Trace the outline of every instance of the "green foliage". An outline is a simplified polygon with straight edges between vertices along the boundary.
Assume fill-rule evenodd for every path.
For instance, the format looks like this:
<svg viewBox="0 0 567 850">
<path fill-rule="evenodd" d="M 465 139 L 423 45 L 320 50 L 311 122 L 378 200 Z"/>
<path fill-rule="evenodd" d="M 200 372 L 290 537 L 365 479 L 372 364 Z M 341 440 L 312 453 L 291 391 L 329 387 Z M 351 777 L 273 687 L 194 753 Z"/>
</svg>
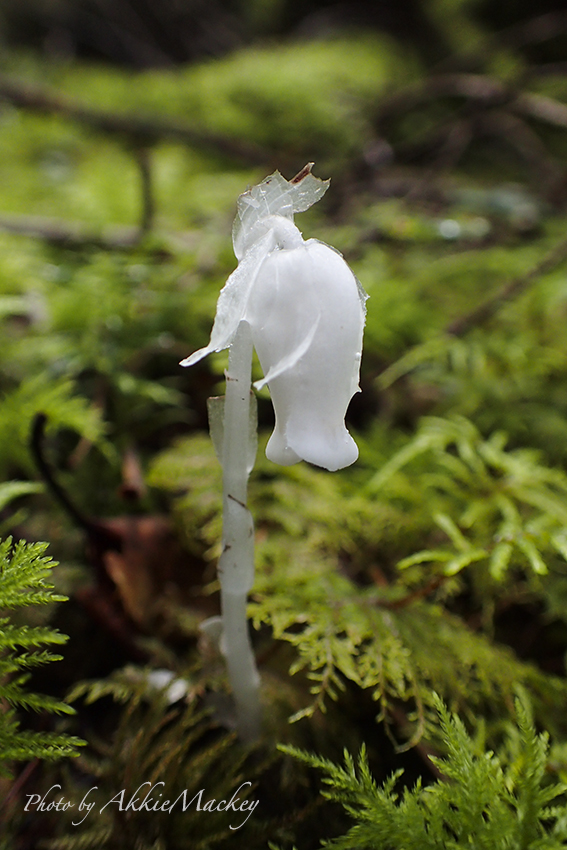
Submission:
<svg viewBox="0 0 567 850">
<path fill-rule="evenodd" d="M 360 227 L 377 228 L 384 241 L 393 239 L 403 251 L 392 251 L 381 245 L 373 245 L 352 265 L 370 294 L 365 341 L 373 356 L 380 355 L 389 365 L 378 378 L 382 388 L 389 387 L 402 375 L 419 368 L 418 380 L 442 387 L 450 396 L 451 403 L 459 402 L 468 405 L 462 412 L 472 411 L 471 398 L 479 408 L 490 385 L 496 398 L 498 385 L 510 372 L 514 378 L 525 369 L 529 375 L 537 369 L 550 368 L 549 357 L 552 351 L 556 362 L 562 356 L 559 341 L 546 331 L 557 316 L 541 301 L 559 301 L 562 290 L 561 277 L 557 275 L 542 284 L 538 299 L 543 323 L 538 326 L 529 320 L 527 306 L 509 308 L 515 315 L 505 314 L 503 332 L 497 335 L 476 332 L 462 340 L 441 333 L 451 321 L 466 313 L 499 289 L 504 283 L 521 275 L 536 262 L 550 242 L 548 235 L 543 233 L 539 256 L 532 243 L 520 242 L 513 247 L 471 245 L 463 223 L 462 242 L 450 243 L 440 235 L 439 229 L 447 219 L 409 210 L 398 202 L 386 202 L 360 210 Z M 497 225 L 489 197 L 498 195 L 498 189 L 488 192 L 480 211 L 473 200 L 452 207 L 449 221 L 457 224 L 462 214 L 485 227 L 489 234 Z M 467 391 L 461 399 L 457 383 L 460 378 Z M 543 361 L 539 358 L 544 352 L 548 355 Z"/>
<path fill-rule="evenodd" d="M 402 536 L 406 552 L 431 530 L 431 519 L 415 506 L 433 504 L 431 495 L 417 490 L 414 478 L 392 492 L 388 503 L 369 500 L 366 493 L 375 490 L 376 481 L 370 481 L 365 492 L 339 478 L 303 465 L 277 471 L 260 453 L 256 473 L 250 481 L 250 499 L 257 529 L 256 578 L 249 609 L 255 625 L 269 624 L 275 638 L 293 645 L 295 656 L 290 672 L 306 672 L 311 695 L 294 715 L 295 721 L 325 707 L 327 697 L 338 699 L 347 681 L 367 690 L 379 704 L 379 716 L 390 722 L 390 711 L 397 699 L 408 705 L 407 738 L 416 741 L 435 722 L 430 693 L 437 691 L 459 708 L 491 706 L 493 711 L 507 711 L 516 682 L 523 682 L 535 694 L 538 708 L 567 691 L 559 678 L 548 678 L 484 636 L 475 633 L 441 605 L 421 599 L 434 575 L 426 563 L 431 554 L 412 555 L 418 566 L 401 572 L 399 580 L 380 588 L 364 586 L 368 560 L 389 555 L 395 565 Z M 196 553 L 211 560 L 217 558 L 220 532 L 220 470 L 211 444 L 203 437 L 193 437 L 162 454 L 151 469 L 151 484 L 165 487 L 178 494 L 176 507 Z M 464 570 L 464 554 L 450 537 L 446 555 L 438 556 L 445 567 L 456 561 Z M 479 544 L 464 547 L 472 570 L 481 558 Z M 440 601 L 458 592 L 458 586 L 450 576 L 446 578 Z M 556 485 L 556 478 L 541 471 L 541 487 Z M 514 471 L 516 456 L 501 453 Z M 469 422 L 464 436 L 477 434 Z M 483 489 L 478 498 L 482 506 L 487 498 Z M 350 575 L 336 566 L 348 563 Z M 553 490 L 558 507 L 562 500 Z M 302 502 L 301 514 L 295 507 Z M 411 498 L 411 511 L 405 500 Z M 470 549 L 477 557 L 468 557 Z"/>
<path fill-rule="evenodd" d="M 11 56 L 10 74 L 20 74 L 30 83 L 53 86 L 66 97 L 88 103 L 91 108 L 145 116 L 151 121 L 167 120 L 278 150 L 299 169 L 308 159 L 316 159 L 320 168 L 336 175 L 372 136 L 371 115 L 377 91 L 386 86 L 391 76 L 410 80 L 418 65 L 410 53 L 384 37 L 370 36 L 363 38 L 345 38 L 248 49 L 221 60 L 174 70 L 154 70 L 138 74 L 97 66 L 44 63 L 29 55 Z M 61 117 L 20 113 L 8 108 L 0 127 L 0 142 L 5 153 L 0 169 L 0 209 L 8 212 L 55 216 L 89 223 L 101 230 L 111 224 L 136 225 L 139 207 L 139 176 L 128 146 L 98 135 L 95 142 L 89 131 Z M 206 221 L 215 222 L 206 241 L 214 243 L 220 225 L 228 234 L 236 197 L 247 183 L 255 183 L 264 175 L 257 167 L 243 170 L 224 163 L 221 170 L 213 147 L 187 151 L 165 142 L 153 149 L 155 194 L 159 203 L 160 223 L 173 230 L 191 225 L 200 231 Z"/>
<path fill-rule="evenodd" d="M 312 714 L 316 708 L 323 708 L 326 696 L 337 698 L 348 680 L 369 691 L 380 704 L 380 718 L 388 720 L 396 700 L 401 700 L 410 708 L 408 733 L 414 743 L 434 719 L 430 711 L 432 689 L 441 692 L 456 705 L 471 708 L 488 704 L 501 712 L 510 701 L 516 682 L 525 682 L 545 702 L 549 695 L 566 691 L 561 680 L 546 681 L 534 668 L 521 662 L 505 649 L 472 632 L 457 618 L 451 616 L 438 605 L 413 600 L 410 592 L 404 600 L 397 588 L 389 591 L 362 590 L 332 570 L 328 564 L 302 560 L 287 564 L 269 576 L 261 575 L 255 587 L 251 612 L 256 624 L 269 623 L 276 638 L 292 643 L 298 656 L 289 672 L 307 671 L 314 699 L 293 719 Z"/>
<path fill-rule="evenodd" d="M 139 73 L 76 61 L 55 62 L 25 54 L 1 59 L 8 73 L 96 109 L 188 125 L 237 144 L 254 142 L 287 177 L 315 158 L 317 175 L 333 177 L 332 192 L 300 223 L 306 232 L 340 248 L 369 293 L 361 393 L 351 409 L 361 460 L 335 476 L 305 465 L 279 469 L 264 459 L 265 433 L 249 489 L 257 536 L 257 576 L 250 602 L 266 707 L 266 749 L 274 736 L 323 753 L 319 765 L 360 825 L 338 847 L 382 846 L 372 832 L 376 810 L 391 819 L 394 849 L 412 845 L 393 831 L 414 829 L 415 846 L 467 846 L 467 827 L 479 846 L 563 847 L 565 811 L 551 809 L 542 773 L 547 755 L 522 706 L 503 752 L 492 756 L 437 704 L 434 692 L 468 721 L 479 717 L 489 746 L 499 744 L 518 682 L 529 691 L 538 725 L 557 737 L 556 755 L 564 767 L 567 623 L 566 537 L 567 386 L 565 269 L 558 265 L 460 339 L 446 333 L 450 324 L 531 268 L 564 236 L 565 214 L 551 209 L 536 179 L 540 127 L 525 125 L 533 158 L 524 169 L 491 143 L 490 121 L 509 105 L 478 101 L 486 151 L 447 172 L 445 125 L 474 113 L 452 97 L 405 110 L 390 126 L 378 116 L 391 91 L 421 75 L 412 49 L 383 36 L 341 37 L 255 46 L 217 61 Z M 3 106 L 0 118 L 0 224 L 45 228 L 43 240 L 0 234 L 0 511 L 0 527 L 54 544 L 72 594 L 88 576 L 96 622 L 77 605 L 70 617 L 77 666 L 52 682 L 55 695 L 46 702 L 24 690 L 27 669 L 52 657 L 42 646 L 60 640 L 47 611 L 40 627 L 27 606 L 2 626 L 11 706 L 2 716 L 12 745 L 33 741 L 39 756 L 49 747 L 19 728 L 17 710 L 58 706 L 69 684 L 86 698 L 64 728 L 88 736 L 92 746 L 75 763 L 40 764 L 29 783 L 37 791 L 54 776 L 74 802 L 88 784 L 99 785 L 97 803 L 152 779 L 220 798 L 256 773 L 229 733 L 222 660 L 197 632 L 196 623 L 215 612 L 215 567 L 220 545 L 221 471 L 205 429 L 205 399 L 219 391 L 226 356 L 217 354 L 193 370 L 180 370 L 178 361 L 207 341 L 219 290 L 235 265 L 229 234 L 237 195 L 269 171 L 258 158 L 245 167 L 210 145 L 182 145 L 171 139 L 147 145 L 156 212 L 151 232 L 129 249 L 116 247 L 141 219 L 140 169 L 132 137 L 102 133 L 72 118 Z M 328 821 L 298 762 L 286 762 L 281 783 L 268 772 L 259 809 L 244 831 L 231 835 L 229 819 L 191 811 L 123 819 L 114 805 L 75 828 L 65 816 L 43 824 L 57 847 L 264 847 L 268 838 L 312 850 Z M 110 565 L 159 589 L 165 622 L 141 639 L 127 622 L 125 646 L 117 644 L 118 590 L 111 613 L 77 533 L 41 491 L 29 452 L 30 427 L 36 413 L 48 414 L 46 453 L 74 503 L 128 534 L 126 548 Z M 483 40 L 470 12 L 477 0 L 435 0 L 425 11 L 446 44 L 484 52 L 463 65 L 468 73 L 486 67 L 513 86 L 523 60 Z M 453 781 L 398 792 L 400 779 L 382 786 L 382 778 L 408 758 L 412 776 L 426 771 L 407 744 L 439 742 L 441 730 L 450 752 L 438 766 Z M 168 510 L 171 503 L 187 558 L 177 573 L 164 550 L 153 557 L 137 524 L 140 513 Z M 187 689 L 179 703 L 152 687 L 151 667 L 114 669 L 133 646 L 164 659 Z M 137 460 L 151 491 L 127 505 L 120 463 L 127 454 Z M 370 758 L 330 768 L 337 739 L 356 748 L 366 739 Z M 531 77 L 531 90 L 565 99 L 565 81 L 548 73 Z M 62 247 L 36 215 L 62 218 L 71 238 Z M 15 599 L 43 601 L 44 587 L 26 586 L 20 595 L 13 572 Z M 260 427 L 269 428 L 267 389 L 260 396 Z M 368 768 L 378 752 L 383 773 L 374 784 Z M 564 158 L 564 130 L 557 129 L 553 150 Z M 300 788 L 294 807 L 287 807 L 284 787 Z M 40 567 L 43 552 L 24 547 L 26 555 Z M 97 550 L 96 569 L 102 572 L 111 560 Z M 93 676 L 100 681 L 77 687 L 76 680 Z M 391 169 L 387 142 L 397 145 Z M 92 227 L 91 241 L 73 240 Z M 36 840 L 19 834 L 13 845 Z"/>
<path fill-rule="evenodd" d="M 307 152 L 305 143 L 308 139 L 309 155 L 323 156 L 344 162 L 345 154 L 358 149 L 370 130 L 365 113 L 379 91 L 394 74 L 405 80 L 411 79 L 419 65 L 409 52 L 384 36 L 369 35 L 364 38 L 341 38 L 267 47 L 253 47 L 223 59 L 172 71 L 152 71 L 138 75 L 95 67 L 35 67 L 29 57 L 22 57 L 21 66 L 29 79 L 40 78 L 47 73 L 53 84 L 68 94 L 102 108 L 179 119 L 196 127 L 250 140 L 302 158 Z"/>
<path fill-rule="evenodd" d="M 356 762 L 346 750 L 344 767 L 323 758 L 288 747 L 280 748 L 322 773 L 324 787 L 323 796 L 340 804 L 356 823 L 345 836 L 322 843 L 338 850 L 440 850 L 446 848 L 478 847 L 493 850 L 539 850 L 565 847 L 567 843 L 567 805 L 549 805 L 567 790 L 560 782 L 546 780 L 546 774 L 549 745 L 546 734 L 537 735 L 526 700 L 517 699 L 517 728 L 508 732 L 508 752 L 498 754 L 486 750 L 468 734 L 460 718 L 450 713 L 440 700 L 436 702 L 446 753 L 443 758 L 431 758 L 442 777 L 426 787 L 420 781 L 412 788 L 398 789 L 403 771 L 397 771 L 380 787 L 372 777 L 364 745 Z"/>
<path fill-rule="evenodd" d="M 415 553 L 401 562 L 400 567 L 404 568 L 423 563 L 442 564 L 444 575 L 453 575 L 474 562 L 487 562 L 489 575 L 498 582 L 511 566 L 521 566 L 538 575 L 547 573 L 546 558 L 567 555 L 565 539 L 567 479 L 562 470 L 545 467 L 536 451 L 523 449 L 506 451 L 506 435 L 496 432 L 486 441 L 473 424 L 461 416 L 450 419 L 432 418 L 424 420 L 416 436 L 381 469 L 367 485 L 375 493 L 397 472 L 417 458 L 425 458 L 417 475 L 410 472 L 414 498 L 422 499 L 431 512 L 432 518 L 448 540 L 448 547 Z M 409 478 L 398 484 L 399 492 L 410 493 Z M 421 483 L 419 490 L 415 489 L 416 477 Z"/>
<path fill-rule="evenodd" d="M 29 454 L 29 442 L 33 420 L 38 413 L 46 414 L 51 427 L 67 428 L 77 432 L 92 442 L 102 442 L 104 428 L 99 412 L 82 397 L 75 393 L 73 383 L 68 379 L 50 379 L 43 373 L 24 379 L 15 389 L 6 393 L 0 403 L 0 469 L 4 475 L 10 474 L 14 469 L 31 471 L 32 466 Z"/>
<path fill-rule="evenodd" d="M 108 848 L 135 846 L 143 850 L 159 847 L 191 848 L 202 850 L 219 846 L 232 834 L 245 843 L 258 827 L 249 820 L 241 826 L 247 815 L 243 812 L 202 809 L 208 801 L 229 800 L 243 783 L 253 781 L 257 768 L 247 764 L 247 752 L 235 746 L 235 736 L 221 732 L 211 721 L 209 714 L 198 707 L 196 683 L 191 674 L 172 679 L 180 687 L 180 693 L 172 695 L 170 680 L 165 686 L 153 682 L 152 670 L 129 666 L 100 681 L 77 683 L 69 697 L 72 702 L 82 698 L 87 706 L 108 697 L 123 706 L 115 728 L 109 737 L 94 733 L 89 748 L 79 765 L 83 775 L 80 790 L 72 780 L 64 791 L 75 806 L 59 825 L 57 837 L 49 842 L 50 850 L 72 850 L 76 848 Z M 139 809 L 133 818 L 120 814 L 134 797 L 140 804 L 153 785 L 151 797 L 155 803 L 179 802 L 168 811 Z M 96 803 L 95 811 L 77 826 L 77 805 L 89 784 L 94 789 L 90 799 Z M 249 783 L 240 790 L 239 799 L 255 799 Z"/>
<path fill-rule="evenodd" d="M 54 759 L 78 754 L 76 748 L 84 742 L 77 738 L 62 734 L 21 729 L 17 710 L 46 711 L 51 714 L 74 714 L 73 709 L 68 704 L 53 697 L 28 691 L 25 686 L 30 676 L 28 670 L 61 659 L 61 656 L 39 647 L 62 645 L 68 638 L 52 628 L 11 623 L 9 617 L 1 617 L 0 622 L 0 698 L 4 704 L 0 717 L 0 770 L 4 776 L 10 775 L 9 764 L 14 761 L 27 761 L 33 758 Z M 30 544 L 20 541 L 13 548 L 11 538 L 0 543 L 0 611 L 13 610 L 65 601 L 66 597 L 56 594 L 48 580 L 54 562 L 43 554 L 48 544 L 38 543 Z"/>
<path fill-rule="evenodd" d="M 452 321 L 494 296 L 505 284 L 521 278 L 547 254 L 551 246 L 562 240 L 563 228 L 556 232 L 554 221 L 537 241 L 537 253 L 532 242 L 511 250 L 495 248 L 479 251 L 460 251 L 408 270 L 411 280 L 411 306 L 403 302 L 387 314 L 370 318 L 370 331 L 390 363 L 377 379 L 381 390 L 398 405 L 404 405 L 403 394 L 425 395 L 430 407 L 442 416 L 460 414 L 473 420 L 483 434 L 502 430 L 509 435 L 511 445 L 540 448 L 547 463 L 564 464 L 567 443 L 564 334 L 565 278 L 562 265 L 544 274 L 522 294 L 508 302 L 502 301 L 494 318 L 482 326 L 472 327 L 464 337 L 456 337 L 446 331 Z M 385 292 L 378 297 L 388 299 L 393 293 L 386 268 Z M 413 330 L 413 338 L 405 328 Z"/>
</svg>

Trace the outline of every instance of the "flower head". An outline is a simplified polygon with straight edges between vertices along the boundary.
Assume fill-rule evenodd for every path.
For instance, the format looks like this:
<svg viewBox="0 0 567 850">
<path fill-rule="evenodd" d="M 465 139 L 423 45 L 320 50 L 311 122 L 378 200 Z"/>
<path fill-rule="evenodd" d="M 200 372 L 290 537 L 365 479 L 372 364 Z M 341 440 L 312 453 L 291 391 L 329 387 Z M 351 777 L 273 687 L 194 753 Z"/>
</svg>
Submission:
<svg viewBox="0 0 567 850">
<path fill-rule="evenodd" d="M 275 410 L 276 423 L 266 451 L 268 458 L 283 465 L 293 464 L 302 459 L 331 470 L 350 465 L 358 457 L 358 450 L 343 421 L 350 399 L 358 389 L 366 295 L 341 255 L 331 247 L 314 239 L 305 240 L 293 222 L 293 213 L 304 211 L 323 196 L 330 183 L 314 177 L 307 168 L 302 179 L 289 182 L 276 172 L 240 197 L 233 232 L 234 251 L 240 263 L 220 293 L 209 345 L 182 361 L 182 365 L 192 365 L 209 353 L 230 347 L 240 321 L 248 322 L 264 376 L 256 388 L 268 385 Z"/>
</svg>

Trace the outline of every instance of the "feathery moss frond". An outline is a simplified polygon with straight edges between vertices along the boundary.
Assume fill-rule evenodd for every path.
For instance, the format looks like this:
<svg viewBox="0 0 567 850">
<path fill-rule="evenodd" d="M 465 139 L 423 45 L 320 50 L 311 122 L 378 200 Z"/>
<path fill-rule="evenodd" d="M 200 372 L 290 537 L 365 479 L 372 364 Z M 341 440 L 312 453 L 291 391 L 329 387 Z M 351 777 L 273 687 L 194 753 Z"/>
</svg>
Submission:
<svg viewBox="0 0 567 850">
<path fill-rule="evenodd" d="M 395 490 L 399 483 L 390 480 L 419 458 L 422 464 L 411 475 L 416 492 L 428 507 L 433 520 L 447 539 L 446 547 L 416 552 L 399 563 L 402 568 L 425 563 L 439 566 L 446 575 L 451 575 L 478 561 L 484 561 L 493 580 L 500 581 L 508 570 L 516 566 L 540 576 L 548 572 L 547 561 L 551 558 L 567 559 L 567 476 L 559 469 L 549 468 L 543 464 L 537 451 L 525 449 L 506 450 L 506 435 L 496 432 L 485 440 L 473 423 L 461 416 L 448 419 L 433 417 L 424 419 L 416 436 L 375 475 L 368 485 L 370 492 L 376 493 L 390 485 Z"/>
<path fill-rule="evenodd" d="M 49 732 L 38 733 L 21 729 L 16 711 L 20 709 L 47 712 L 51 714 L 73 714 L 74 710 L 67 704 L 53 697 L 29 692 L 24 688 L 30 677 L 24 671 L 62 658 L 46 650 L 28 653 L 17 650 L 48 645 L 60 645 L 66 642 L 66 636 L 50 628 L 11 624 L 6 616 L 0 619 L 0 697 L 7 707 L 0 714 L 0 771 L 10 776 L 8 764 L 13 761 L 23 761 L 35 758 L 53 759 L 77 755 L 77 747 L 85 743 L 78 738 Z M 44 553 L 48 544 L 19 542 L 13 546 L 11 538 L 0 543 L 0 610 L 15 609 L 64 601 L 66 597 L 56 593 L 49 581 L 51 570 L 56 564 Z"/>
<path fill-rule="evenodd" d="M 394 773 L 379 787 L 373 779 L 364 745 L 356 760 L 345 750 L 344 766 L 292 747 L 280 746 L 281 750 L 320 771 L 324 785 L 323 796 L 340 804 L 355 823 L 348 833 L 332 840 L 323 842 L 323 846 L 340 850 L 438 850 L 476 847 L 488 850 L 555 850 L 567 846 L 567 804 L 550 807 L 549 803 L 567 790 L 561 783 L 545 781 L 548 747 L 547 736 L 537 735 L 525 697 L 516 699 L 517 725 L 508 735 L 518 739 L 517 753 L 512 761 L 490 751 L 483 751 L 469 735 L 459 717 L 450 713 L 441 700 L 436 697 L 435 702 L 447 754 L 434 760 L 442 775 L 441 779 L 425 787 L 418 781 L 413 788 L 401 787 L 402 770 Z"/>
</svg>

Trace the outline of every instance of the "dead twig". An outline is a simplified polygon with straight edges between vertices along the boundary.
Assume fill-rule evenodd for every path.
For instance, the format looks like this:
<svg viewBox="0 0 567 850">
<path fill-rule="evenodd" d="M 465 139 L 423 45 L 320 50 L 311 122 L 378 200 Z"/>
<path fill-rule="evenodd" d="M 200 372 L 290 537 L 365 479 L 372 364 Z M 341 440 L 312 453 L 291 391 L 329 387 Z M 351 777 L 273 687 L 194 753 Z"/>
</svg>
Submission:
<svg viewBox="0 0 567 850">
<path fill-rule="evenodd" d="M 433 76 L 419 84 L 410 86 L 397 92 L 381 104 L 376 119 L 379 126 L 399 114 L 404 114 L 408 111 L 432 100 L 445 97 L 452 98 L 461 98 L 475 102 L 477 106 L 485 108 L 504 107 L 530 118 L 563 128 L 567 128 L 567 104 L 547 96 L 529 92 L 520 92 L 516 89 L 486 75 L 453 73 Z"/>
<path fill-rule="evenodd" d="M 142 117 L 138 115 L 114 113 L 95 109 L 55 94 L 47 90 L 12 79 L 4 75 L 0 75 L 0 98 L 17 107 L 39 112 L 62 115 L 101 132 L 124 136 L 138 145 L 152 144 L 164 139 L 172 139 L 186 145 L 210 152 L 220 153 L 247 164 L 272 164 L 274 155 L 254 143 L 233 139 L 199 130 L 183 124 L 152 117 Z"/>
<path fill-rule="evenodd" d="M 12 784 L 1 804 L 2 810 L 2 815 L 0 815 L 0 822 L 7 821 L 8 819 L 10 807 L 14 801 L 19 795 L 27 782 L 40 763 L 39 757 L 29 761 Z"/>
<path fill-rule="evenodd" d="M 567 12 L 552 11 L 529 19 L 513 25 L 498 34 L 500 42 L 517 49 L 527 45 L 531 45 L 544 42 L 558 36 L 567 31 Z"/>
<path fill-rule="evenodd" d="M 436 157 L 425 175 L 411 191 L 410 198 L 419 197 L 424 189 L 430 185 L 440 173 L 452 166 L 459 160 L 475 138 L 485 136 L 497 137 L 513 148 L 524 162 L 550 202 L 561 205 L 564 201 L 565 171 L 548 151 L 544 143 L 528 123 L 536 121 L 567 130 L 567 105 L 552 98 L 519 90 L 518 85 L 512 86 L 482 74 L 460 73 L 437 74 L 416 85 L 409 86 L 393 95 L 380 105 L 375 122 L 380 133 L 399 116 L 435 100 L 448 99 L 455 101 L 452 117 L 446 118 L 428 131 L 426 137 L 397 146 L 397 153 L 406 159 L 425 154 Z"/>
<path fill-rule="evenodd" d="M 398 114 L 405 114 L 407 111 L 431 100 L 444 97 L 457 97 L 475 101 L 486 106 L 501 105 L 508 102 L 515 96 L 513 91 L 499 81 L 486 75 L 458 73 L 450 73 L 432 76 L 422 82 L 409 86 L 399 91 L 380 104 L 377 116 L 377 120 L 379 124 Z"/>
<path fill-rule="evenodd" d="M 141 238 L 152 230 L 155 216 L 155 209 L 151 163 L 151 154 L 147 147 L 141 147 L 136 150 L 136 159 L 139 169 L 141 181 L 141 205 L 142 209 L 139 228 Z"/>
<path fill-rule="evenodd" d="M 141 235 L 139 227 L 122 227 L 111 230 L 105 229 L 104 233 L 93 231 L 74 222 L 68 222 L 41 216 L 13 215 L 0 214 L 0 230 L 7 232 L 39 239 L 61 247 L 75 248 L 86 247 L 98 247 L 110 250 L 127 250 L 137 246 Z"/>
<path fill-rule="evenodd" d="M 532 93 L 524 93 L 517 96 L 512 105 L 513 109 L 528 117 L 565 129 L 567 127 L 567 105 L 561 102 L 549 97 Z"/>
<path fill-rule="evenodd" d="M 567 260 L 567 238 L 553 248 L 540 262 L 524 275 L 516 278 L 505 285 L 498 291 L 468 313 L 451 322 L 445 329 L 445 333 L 452 336 L 461 337 L 474 327 L 484 324 L 506 303 L 517 297 L 542 276 L 550 272 Z"/>
<path fill-rule="evenodd" d="M 461 158 L 472 141 L 473 135 L 472 125 L 470 119 L 461 119 L 451 124 L 447 129 L 445 137 L 439 146 L 439 152 L 434 162 L 414 184 L 405 196 L 406 201 L 422 198 L 429 195 L 441 176 L 455 166 Z"/>
<path fill-rule="evenodd" d="M 567 61 L 559 61 L 555 62 L 550 62 L 531 67 L 526 74 L 529 78 L 536 78 L 550 76 L 565 76 L 567 73 Z"/>
<path fill-rule="evenodd" d="M 504 143 L 513 148 L 528 167 L 529 173 L 535 183 L 548 195 L 552 188 L 563 182 L 565 175 L 564 171 L 560 164 L 553 158 L 540 138 L 523 119 L 507 110 L 494 109 L 484 114 L 480 120 L 486 133 L 500 137 Z"/>
<path fill-rule="evenodd" d="M 502 306 L 520 295 L 542 276 L 551 272 L 567 260 L 567 238 L 558 244 L 535 266 L 525 274 L 510 281 L 472 310 L 449 323 L 438 337 L 439 341 L 450 336 L 462 338 L 473 328 L 481 326 L 491 319 Z M 380 385 L 384 388 L 389 387 L 402 377 L 406 376 L 417 368 L 417 361 L 410 365 L 404 366 L 411 354 L 406 353 L 399 361 L 384 368 L 379 375 Z M 401 601 L 402 606 L 414 598 L 410 593 L 410 597 Z M 427 585 L 426 592 L 430 591 L 431 586 Z M 415 346 L 418 351 L 423 346 Z M 394 603 L 398 608 L 400 603 Z"/>
</svg>

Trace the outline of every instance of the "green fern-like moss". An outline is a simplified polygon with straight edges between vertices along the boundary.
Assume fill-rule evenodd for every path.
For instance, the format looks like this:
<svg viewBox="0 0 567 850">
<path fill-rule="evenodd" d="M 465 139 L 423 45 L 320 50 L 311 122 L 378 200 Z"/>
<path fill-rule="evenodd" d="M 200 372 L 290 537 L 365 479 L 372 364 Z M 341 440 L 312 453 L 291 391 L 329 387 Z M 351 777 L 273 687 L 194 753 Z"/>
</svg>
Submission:
<svg viewBox="0 0 567 850">
<path fill-rule="evenodd" d="M 241 826 L 246 817 L 244 812 L 202 809 L 208 800 L 230 800 L 240 787 L 239 799 L 254 799 L 253 785 L 259 767 L 248 761 L 247 751 L 237 746 L 235 736 L 220 729 L 199 703 L 197 686 L 190 672 L 177 679 L 185 693 L 171 699 L 169 690 L 152 683 L 151 670 L 130 666 L 115 672 L 105 680 L 77 683 L 68 698 L 75 702 L 83 699 L 87 706 L 109 697 L 121 706 L 118 722 L 109 739 L 93 733 L 87 750 L 79 765 L 82 789 L 91 787 L 95 811 L 80 824 L 73 826 L 82 792 L 71 781 L 66 791 L 73 804 L 72 817 L 63 818 L 58 826 L 58 836 L 49 842 L 50 850 L 71 850 L 75 848 L 114 848 L 120 846 L 137 846 L 144 850 L 157 847 L 203 850 L 223 845 L 227 838 L 236 835 L 245 843 L 262 826 L 251 819 Z M 152 799 L 159 803 L 179 801 L 170 809 L 138 810 L 133 818 L 122 813 L 144 783 L 137 798 L 139 804 L 153 785 Z"/>
<path fill-rule="evenodd" d="M 17 625 L 10 623 L 9 617 L 1 617 L 0 622 L 0 696 L 7 708 L 0 713 L 0 769 L 4 775 L 10 775 L 9 765 L 15 761 L 25 761 L 35 758 L 52 759 L 78 755 L 77 747 L 85 743 L 78 738 L 60 734 L 21 729 L 18 711 L 44 711 L 50 714 L 74 714 L 73 708 L 66 703 L 52 697 L 27 691 L 26 684 L 30 676 L 27 671 L 37 666 L 60 660 L 61 656 L 39 647 L 63 645 L 68 637 L 48 627 Z M 4 611 L 65 601 L 65 597 L 55 593 L 49 581 L 49 574 L 55 563 L 44 554 L 48 544 L 39 543 L 29 544 L 22 541 L 13 546 L 10 538 L 0 544 L 0 610 Z"/>
<path fill-rule="evenodd" d="M 346 751 L 344 766 L 294 748 L 282 747 L 284 751 L 319 771 L 325 787 L 322 792 L 325 797 L 340 804 L 355 823 L 345 836 L 323 842 L 323 846 L 344 850 L 440 850 L 448 847 L 455 848 L 484 847 L 496 850 L 549 848 L 555 850 L 567 846 L 567 808 L 564 802 L 550 805 L 567 790 L 560 782 L 545 780 L 549 747 L 547 735 L 537 735 L 526 698 L 516 700 L 517 726 L 509 730 L 508 752 L 498 754 L 484 750 L 470 737 L 458 716 L 452 715 L 438 698 L 435 702 L 447 755 L 433 760 L 443 778 L 425 787 L 419 782 L 412 788 L 399 789 L 402 771 L 395 773 L 380 787 L 373 779 L 364 747 L 356 760 Z"/>
<path fill-rule="evenodd" d="M 544 547 L 561 528 L 563 479 L 560 473 L 545 469 L 531 453 L 506 453 L 500 440 L 484 442 L 470 422 L 431 422 L 432 437 L 427 429 L 384 469 L 384 479 L 411 454 L 427 453 L 431 439 L 440 450 L 431 456 L 437 464 L 448 458 L 445 477 L 420 466 L 418 476 L 382 492 L 374 478 L 367 480 L 364 499 L 358 486 L 303 465 L 276 471 L 261 455 L 249 489 L 257 527 L 256 577 L 248 610 L 256 627 L 269 626 L 275 639 L 291 644 L 295 655 L 290 672 L 307 676 L 311 695 L 293 715 L 295 721 L 325 707 L 328 698 L 338 699 L 347 681 L 369 692 L 377 702 L 377 715 L 391 722 L 391 708 L 401 701 L 407 707 L 406 743 L 432 731 L 437 715 L 432 709 L 432 691 L 438 692 L 457 709 L 507 714 L 517 682 L 524 683 L 532 692 L 539 711 L 566 698 L 567 690 L 562 678 L 545 675 L 484 634 L 476 632 L 446 606 L 468 579 L 496 595 L 506 585 L 504 569 L 487 584 L 486 575 L 495 538 L 502 522 L 502 469 L 506 470 L 509 499 L 519 500 L 527 512 L 522 522 L 542 516 L 538 493 L 547 494 L 546 522 L 552 524 L 534 541 Z M 209 560 L 217 558 L 220 535 L 220 467 L 206 438 L 190 438 L 164 453 L 154 465 L 150 480 L 175 492 L 180 519 L 196 553 Z M 434 533 L 433 496 L 415 482 L 422 481 L 442 494 L 445 479 L 454 506 L 456 493 L 472 511 L 475 497 L 493 522 L 487 488 L 493 486 L 496 525 L 471 524 L 472 543 L 458 528 L 459 517 L 439 520 L 446 539 L 446 548 L 420 553 L 419 541 Z M 381 588 L 368 581 L 372 562 L 384 578 Z M 395 567 L 403 538 L 408 566 Z M 532 564 L 520 547 L 517 561 L 528 572 Z M 464 459 L 444 450 L 456 440 Z M 455 476 L 455 463 L 461 463 L 468 475 Z M 532 482 L 531 496 L 523 503 L 528 478 Z M 517 534 L 526 536 L 530 530 L 519 526 Z M 559 712 L 553 722 L 562 726 Z M 456 563 L 461 574 L 449 568 Z"/>
</svg>

